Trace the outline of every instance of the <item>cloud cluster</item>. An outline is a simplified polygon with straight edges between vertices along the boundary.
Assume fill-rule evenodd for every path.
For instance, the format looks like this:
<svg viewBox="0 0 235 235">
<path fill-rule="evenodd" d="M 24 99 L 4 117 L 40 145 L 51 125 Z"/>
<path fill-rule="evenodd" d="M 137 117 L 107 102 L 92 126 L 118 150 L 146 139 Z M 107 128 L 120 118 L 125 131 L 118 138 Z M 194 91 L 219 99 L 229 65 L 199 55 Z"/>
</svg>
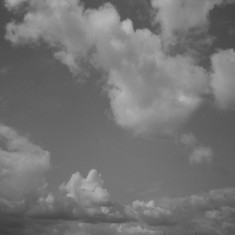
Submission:
<svg viewBox="0 0 235 235">
<path fill-rule="evenodd" d="M 6 147 L 1 147 L 0 155 L 1 159 L 0 204 L 1 204 L 0 215 L 0 232 L 7 234 L 11 234 L 17 231 L 17 234 L 45 234 L 66 235 L 79 233 L 88 235 L 99 234 L 161 234 L 161 227 L 168 227 L 168 231 L 183 231 L 188 227 L 192 227 L 207 234 L 230 235 L 234 233 L 235 197 L 235 188 L 229 188 L 213 190 L 207 193 L 178 198 L 164 198 L 157 201 L 152 201 L 146 202 L 137 200 L 128 205 L 122 205 L 112 200 L 110 194 L 104 187 L 104 183 L 99 173 L 95 170 L 91 170 L 84 179 L 79 172 L 73 174 L 68 182 L 61 184 L 57 191 L 50 192 L 44 186 L 43 174 L 49 169 L 49 154 L 9 127 L 1 124 L 0 131 L 1 142 Z M 184 136 L 184 144 L 193 144 L 196 140 L 193 135 Z"/>
<path fill-rule="evenodd" d="M 231 107 L 234 103 L 233 90 L 234 59 L 235 55 L 234 50 L 220 51 L 211 57 L 212 63 L 212 71 L 208 71 L 197 64 L 197 60 L 189 53 L 170 55 L 166 52 L 167 42 L 165 35 L 172 41 L 179 40 L 180 36 L 184 37 L 190 30 L 204 28 L 209 25 L 209 13 L 216 5 L 234 3 L 234 1 L 212 0 L 199 1 L 169 0 L 152 0 L 152 6 L 157 9 L 156 21 L 162 26 L 162 31 L 158 36 L 147 29 L 140 29 L 134 30 L 132 21 L 128 19 L 121 22 L 118 12 L 111 4 L 107 4 L 97 9 L 84 9 L 83 5 L 77 0 L 46 1 L 42 0 L 4 0 L 9 10 L 13 10 L 25 7 L 23 20 L 18 22 L 14 21 L 7 24 L 7 31 L 6 38 L 14 44 L 23 44 L 44 42 L 50 45 L 54 50 L 54 56 L 70 68 L 72 73 L 77 74 L 82 70 L 81 62 L 84 58 L 96 68 L 103 70 L 106 75 L 105 82 L 105 90 L 109 98 L 113 117 L 117 124 L 124 128 L 132 130 L 136 134 L 171 134 L 178 130 L 199 106 L 204 100 L 205 95 L 209 94 L 214 97 L 218 107 L 225 108 Z M 209 151 L 200 151 L 200 155 L 208 155 Z M 177 34 L 178 39 L 174 39 Z"/>
<path fill-rule="evenodd" d="M 134 30 L 131 20 L 121 21 L 117 12 L 113 6 L 108 4 L 94 10 L 85 9 L 76 1 L 46 1 L 24 0 L 28 5 L 24 18 L 22 22 L 12 22 L 8 24 L 6 38 L 15 44 L 36 43 L 43 40 L 55 49 L 55 57 L 68 66 L 73 73 L 79 72 L 80 59 L 86 57 L 97 68 L 101 68 L 107 75 L 105 90 L 110 100 L 113 116 L 117 124 L 132 131 L 137 134 L 156 133 L 171 134 L 179 128 L 199 106 L 202 101 L 202 95 L 206 93 L 209 85 L 207 72 L 202 67 L 198 66 L 192 58 L 182 55 L 170 56 L 165 54 L 162 45 L 161 37 L 153 33 L 148 29 Z M 6 1 L 8 8 L 18 8 L 16 2 Z"/>
<path fill-rule="evenodd" d="M 226 2 L 221 0 L 192 1 L 172 0 L 165 1 L 157 0 L 152 1 L 152 6 L 159 10 L 155 19 L 162 27 L 162 34 L 156 35 L 147 29 L 133 30 L 132 20 L 121 21 L 116 9 L 109 3 L 97 9 L 85 9 L 78 0 L 47 1 L 23 0 L 18 1 L 6 0 L 5 3 L 8 9 L 18 9 L 23 3 L 28 6 L 22 22 L 12 22 L 8 24 L 6 38 L 14 44 L 36 43 L 43 40 L 55 49 L 54 56 L 69 67 L 72 72 L 76 74 L 81 70 L 80 62 L 82 58 L 86 58 L 94 67 L 102 69 L 107 75 L 105 90 L 109 98 L 114 119 L 118 125 L 131 130 L 136 134 L 150 134 L 154 133 L 171 134 L 179 128 L 199 106 L 203 100 L 202 96 L 211 91 L 220 107 L 226 107 L 233 102 L 232 89 L 232 81 L 234 55 L 233 51 L 220 52 L 212 57 L 212 74 L 198 65 L 192 57 L 180 54 L 173 56 L 168 55 L 164 52 L 162 36 L 166 35 L 171 38 L 178 32 L 185 31 L 195 28 L 205 27 L 208 23 L 208 16 L 210 11 L 214 6 Z"/>
<path fill-rule="evenodd" d="M 175 225 L 172 229 L 169 227 L 170 234 L 175 234 L 176 231 L 188 233 L 193 230 L 188 231 L 187 228 L 193 229 L 199 233 L 211 235 L 211 234 L 222 235 L 230 235 L 234 234 L 235 229 L 234 225 L 235 213 L 234 215 L 235 203 L 235 188 L 224 188 L 220 189 L 212 190 L 207 193 L 202 193 L 184 197 L 172 198 L 163 198 L 158 201 L 158 205 L 162 210 L 169 211 L 168 216 L 168 221 L 174 221 Z M 154 204 L 150 201 L 151 202 L 138 202 L 147 207 L 149 212 L 151 209 L 155 210 L 156 208 Z"/>
<path fill-rule="evenodd" d="M 91 223 L 97 223 L 101 222 L 106 223 L 119 223 L 134 220 L 125 213 L 124 207 L 117 203 L 113 203 L 107 190 L 103 186 L 103 182 L 100 175 L 96 170 L 91 170 L 86 178 L 82 177 L 79 172 L 73 174 L 71 178 L 68 183 L 64 183 L 59 187 L 59 191 L 55 193 L 50 193 L 45 196 L 39 197 L 35 205 L 26 213 L 29 215 L 36 218 L 51 219 L 76 220 Z"/>
<path fill-rule="evenodd" d="M 214 155 L 213 151 L 211 148 L 203 146 L 197 139 L 193 134 L 189 133 L 187 134 L 185 134 L 181 135 L 180 139 L 180 143 L 184 145 L 187 149 L 189 153 L 189 162 L 192 164 L 200 164 L 205 163 L 209 164 L 212 162 Z"/>
</svg>

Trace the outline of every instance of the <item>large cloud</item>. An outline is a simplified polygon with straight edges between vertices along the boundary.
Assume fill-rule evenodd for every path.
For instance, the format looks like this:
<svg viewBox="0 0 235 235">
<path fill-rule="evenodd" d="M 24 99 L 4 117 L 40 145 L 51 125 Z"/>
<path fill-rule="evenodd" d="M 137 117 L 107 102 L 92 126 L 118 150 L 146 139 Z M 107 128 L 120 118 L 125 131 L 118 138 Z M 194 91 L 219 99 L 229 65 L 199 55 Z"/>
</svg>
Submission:
<svg viewBox="0 0 235 235">
<path fill-rule="evenodd" d="M 63 1 L 24 0 L 29 5 L 22 22 L 12 22 L 7 25 L 7 33 L 6 38 L 15 44 L 34 43 L 44 41 L 55 49 L 55 57 L 68 66 L 73 73 L 80 72 L 80 59 L 90 55 L 89 60 L 95 67 L 100 68 L 108 75 L 105 88 L 109 97 L 114 119 L 118 125 L 131 130 L 138 134 L 153 132 L 170 134 L 179 128 L 201 104 L 201 96 L 208 90 L 208 73 L 201 67 L 196 65 L 193 59 L 180 55 L 172 57 L 165 55 L 162 49 L 162 42 L 160 37 L 152 33 L 147 29 L 134 31 L 131 20 L 121 21 L 117 12 L 112 5 L 106 5 L 95 10 L 84 10 L 78 1 Z M 6 1 L 7 7 L 15 9 L 20 5 L 21 1 L 16 2 Z"/>
</svg>

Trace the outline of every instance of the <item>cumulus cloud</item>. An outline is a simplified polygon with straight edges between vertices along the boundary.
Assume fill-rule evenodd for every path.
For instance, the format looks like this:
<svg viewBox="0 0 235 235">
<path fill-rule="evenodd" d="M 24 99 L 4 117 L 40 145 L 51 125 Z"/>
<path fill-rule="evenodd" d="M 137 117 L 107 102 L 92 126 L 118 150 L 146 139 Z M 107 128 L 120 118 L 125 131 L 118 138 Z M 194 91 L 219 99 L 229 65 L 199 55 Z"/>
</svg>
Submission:
<svg viewBox="0 0 235 235">
<path fill-rule="evenodd" d="M 59 191 L 55 193 L 50 193 L 46 196 L 40 197 L 33 207 L 26 213 L 33 218 L 49 219 L 76 220 L 85 222 L 90 223 L 97 223 L 101 222 L 106 223 L 118 223 L 127 222 L 133 220 L 125 211 L 125 208 L 117 203 L 113 203 L 108 192 L 103 186 L 103 182 L 100 175 L 96 170 L 91 170 L 86 178 L 82 177 L 79 172 L 73 174 L 71 178 L 68 182 L 63 184 L 59 187 Z"/>
<path fill-rule="evenodd" d="M 210 192 L 175 198 L 163 198 L 156 201 L 152 201 L 146 202 L 138 200 L 129 205 L 124 206 L 112 201 L 109 193 L 104 187 L 104 183 L 99 173 L 95 170 L 91 170 L 84 179 L 79 172 L 75 173 L 67 183 L 63 183 L 59 188 L 57 192 L 51 192 L 46 195 L 46 190 L 42 195 L 35 199 L 26 207 L 22 201 L 13 201 L 5 200 L 5 205 L 2 198 L 1 203 L 0 232 L 4 232 L 4 234 L 10 234 L 17 231 L 17 234 L 67 234 L 67 235 L 80 233 L 88 235 L 99 234 L 161 234 L 163 226 L 168 228 L 168 231 L 173 234 L 177 231 L 187 231 L 187 228 L 193 228 L 199 232 L 203 232 L 207 234 L 229 235 L 233 234 L 234 228 L 235 192 L 235 188 L 228 188 L 212 190 Z"/>
<path fill-rule="evenodd" d="M 0 179 L 0 194 L 1 200 L 7 202 L 8 200 L 12 200 L 17 202 L 22 200 L 26 197 L 24 196 L 34 194 L 38 190 L 43 187 L 44 183 L 43 179 L 45 173 L 50 167 L 50 157 L 49 153 L 38 146 L 32 143 L 31 143 L 29 139 L 17 133 L 14 129 L 3 124 L 0 124 Z"/>
<path fill-rule="evenodd" d="M 214 154 L 213 150 L 209 147 L 203 146 L 197 139 L 193 134 L 189 133 L 185 134 L 182 134 L 180 138 L 180 143 L 187 147 L 187 152 L 189 152 L 189 160 L 190 164 L 200 164 L 205 163 L 209 164 L 212 162 L 214 155 Z"/>
<path fill-rule="evenodd" d="M 84 10 L 78 1 L 43 1 L 27 0 L 28 7 L 22 22 L 12 22 L 8 24 L 6 38 L 14 44 L 36 43 L 40 41 L 46 42 L 55 49 L 55 57 L 68 66 L 73 73 L 79 72 L 80 59 L 85 57 L 95 67 L 103 70 L 107 75 L 105 89 L 109 98 L 114 119 L 121 127 L 132 130 L 136 134 L 156 133 L 165 134 L 171 134 L 179 128 L 201 104 L 203 95 L 208 89 L 208 74 L 202 67 L 198 66 L 192 58 L 180 55 L 174 56 L 168 56 L 163 52 L 161 37 L 154 34 L 148 29 L 134 30 L 131 20 L 121 21 L 117 12 L 113 6 L 108 4 L 94 10 Z M 5 2 L 13 8 L 18 4 L 11 4 L 11 0 Z"/>
</svg>

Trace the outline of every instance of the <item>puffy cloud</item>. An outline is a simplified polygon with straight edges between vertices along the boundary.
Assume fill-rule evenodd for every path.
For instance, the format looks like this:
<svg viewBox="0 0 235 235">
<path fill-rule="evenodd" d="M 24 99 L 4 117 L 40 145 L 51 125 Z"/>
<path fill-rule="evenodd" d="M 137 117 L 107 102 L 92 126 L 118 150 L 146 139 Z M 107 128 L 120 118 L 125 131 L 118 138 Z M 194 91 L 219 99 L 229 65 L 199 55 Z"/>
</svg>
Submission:
<svg viewBox="0 0 235 235">
<path fill-rule="evenodd" d="M 180 143 L 181 143 L 188 148 L 186 149 L 190 152 L 189 155 L 189 162 L 192 164 L 200 164 L 205 163 L 209 164 L 212 162 L 214 155 L 213 151 L 211 148 L 203 146 L 192 133 L 188 133 L 186 134 L 181 135 L 180 139 Z"/>
<path fill-rule="evenodd" d="M 86 179 L 83 179 L 79 172 L 78 171 L 75 175 L 74 173 L 71 178 L 67 184 L 63 184 L 61 187 L 62 191 L 63 190 L 67 193 L 67 197 L 71 197 L 72 198 L 80 204 L 90 205 L 91 204 L 106 204 L 109 202 L 110 198 L 109 194 L 106 189 L 102 188 L 104 183 L 100 176 L 96 170 L 91 170 L 88 175 Z"/>
<path fill-rule="evenodd" d="M 68 66 L 73 73 L 79 72 L 80 68 L 81 58 L 85 58 L 95 67 L 103 70 L 107 75 L 105 86 L 110 102 L 114 119 L 119 126 L 132 130 L 136 134 L 156 133 L 171 134 L 181 126 L 199 106 L 202 100 L 201 96 L 208 90 L 208 73 L 201 67 L 196 65 L 192 58 L 185 56 L 167 56 L 163 51 L 161 37 L 154 34 L 147 29 L 134 30 L 131 20 L 120 21 L 120 17 L 112 5 L 108 4 L 94 10 L 84 10 L 77 0 L 70 1 L 64 0 L 59 1 L 27 0 L 28 6 L 22 22 L 12 22 L 8 24 L 6 38 L 15 44 L 45 42 L 55 49 L 55 57 Z M 9 5 L 10 1 L 5 0 Z"/>
<path fill-rule="evenodd" d="M 72 175 L 71 179 L 66 183 L 62 184 L 57 192 L 50 193 L 46 196 L 42 196 L 35 200 L 25 208 L 21 201 L 13 202 L 5 201 L 5 207 L 1 203 L 0 233 L 2 230 L 4 234 L 10 234 L 17 231 L 17 234 L 53 234 L 57 235 L 64 234 L 70 235 L 79 233 L 84 235 L 103 234 L 161 234 L 163 226 L 168 228 L 169 234 L 174 234 L 178 231 L 193 231 L 187 228 L 193 228 L 197 231 L 207 234 L 229 235 L 233 234 L 234 228 L 235 196 L 235 188 L 228 188 L 213 190 L 207 193 L 202 193 L 184 197 L 159 199 L 158 202 L 152 201 L 147 202 L 139 201 L 134 201 L 130 206 L 123 206 L 113 202 L 112 201 L 108 192 L 103 186 L 103 182 L 101 177 L 96 170 L 91 170 L 85 179 L 78 172 Z"/>
<path fill-rule="evenodd" d="M 235 97 L 234 93 L 235 87 L 235 82 L 234 78 L 235 74 L 235 53 L 233 49 L 228 50 L 220 51 L 212 56 L 212 71 L 213 69 L 211 84 L 212 89 L 215 96 L 216 103 L 220 108 L 225 109 L 230 108 L 234 109 L 235 101 Z"/>
<path fill-rule="evenodd" d="M 96 223 L 100 222 L 109 223 L 116 223 L 127 222 L 133 220 L 125 211 L 125 208 L 117 203 L 113 203 L 107 190 L 103 186 L 103 182 L 100 175 L 98 174 L 96 170 L 91 170 L 86 178 L 82 177 L 79 172 L 73 174 L 71 178 L 68 182 L 61 185 L 57 193 L 50 193 L 46 196 L 40 197 L 37 202 L 27 213 L 30 216 L 43 219 L 53 219 L 72 220 L 76 220 L 85 222 L 90 223 Z"/>
<path fill-rule="evenodd" d="M 0 151 L 0 196 L 2 200 L 6 202 L 9 200 L 16 201 L 20 201 L 24 199 L 26 195 L 31 195 L 44 186 L 44 180 L 43 180 L 45 172 L 50 168 L 50 157 L 49 153 L 38 146 L 32 143 L 31 143 L 29 139 L 17 133 L 14 129 L 3 124 L 0 124 L 0 142 L 1 146 Z"/>
</svg>

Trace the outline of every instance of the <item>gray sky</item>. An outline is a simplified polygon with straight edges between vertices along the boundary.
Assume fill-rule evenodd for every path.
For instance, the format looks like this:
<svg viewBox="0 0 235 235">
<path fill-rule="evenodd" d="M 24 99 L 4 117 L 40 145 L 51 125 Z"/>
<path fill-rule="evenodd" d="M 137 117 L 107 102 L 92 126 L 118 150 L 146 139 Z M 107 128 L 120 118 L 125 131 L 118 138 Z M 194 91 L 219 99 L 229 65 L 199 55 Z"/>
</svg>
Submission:
<svg viewBox="0 0 235 235">
<path fill-rule="evenodd" d="M 146 234 L 174 234 L 231 235 L 235 233 L 235 144 L 235 111 L 235 50 L 234 1 L 212 0 L 155 0 L 151 2 L 146 0 L 83 0 L 6 0 L 1 3 L 0 50 L 0 234 L 92 235 L 105 234 L 139 235 Z"/>
</svg>

